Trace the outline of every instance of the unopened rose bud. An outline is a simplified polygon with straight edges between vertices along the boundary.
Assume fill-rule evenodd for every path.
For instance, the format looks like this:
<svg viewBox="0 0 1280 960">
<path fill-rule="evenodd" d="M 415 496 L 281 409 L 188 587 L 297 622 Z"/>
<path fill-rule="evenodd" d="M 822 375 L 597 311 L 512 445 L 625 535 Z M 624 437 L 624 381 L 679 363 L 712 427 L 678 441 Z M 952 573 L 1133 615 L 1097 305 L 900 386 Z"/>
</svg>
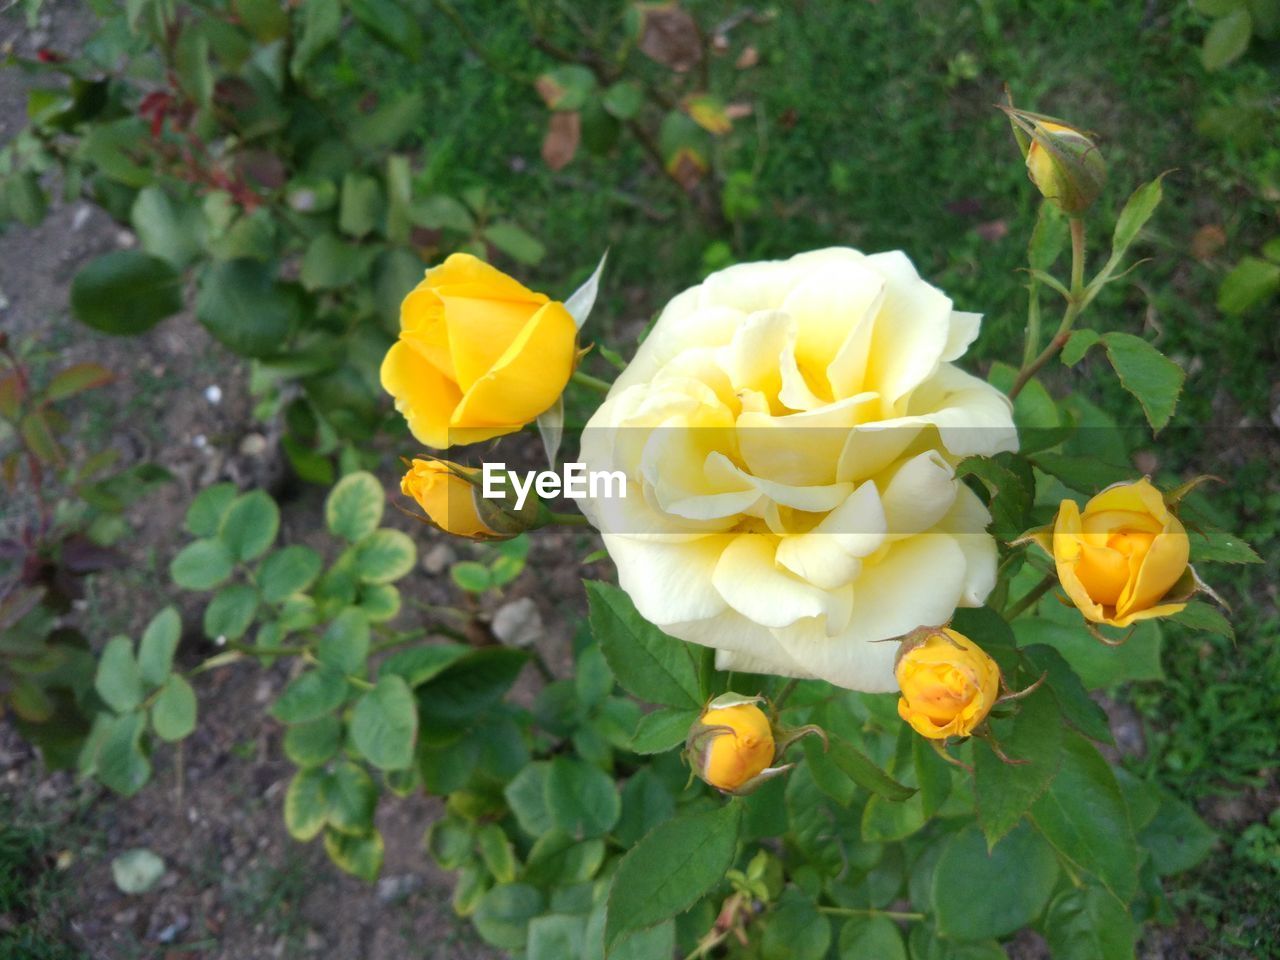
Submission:
<svg viewBox="0 0 1280 960">
<path fill-rule="evenodd" d="M 926 738 L 940 740 L 953 736 L 968 737 L 985 719 L 998 698 L 1000 690 L 1000 672 L 996 662 L 967 637 L 950 628 L 920 630 L 904 642 L 899 654 L 895 672 L 901 692 L 898 707 L 899 716 Z"/>
<path fill-rule="evenodd" d="M 692 726 L 686 742 L 686 756 L 696 775 L 710 785 L 724 792 L 735 793 L 749 792 L 770 775 L 770 767 L 775 757 L 775 737 L 769 717 L 756 705 L 761 699 L 728 694 L 711 702 Z M 774 768 L 777 773 L 784 768 Z"/>
<path fill-rule="evenodd" d="M 401 484 L 402 492 L 416 501 L 435 525 L 452 534 L 472 539 L 489 540 L 509 539 L 535 526 L 539 504 L 531 497 L 519 513 L 508 506 L 505 500 L 488 500 L 481 495 L 481 472 L 446 461 L 414 459 Z"/>
<path fill-rule="evenodd" d="M 1070 216 L 1078 216 L 1087 210 L 1100 195 L 1106 179 L 1106 167 L 1100 152 L 1090 137 L 1066 123 L 1041 115 L 1015 109 L 1002 107 L 1009 116 L 1019 140 L 1020 146 L 1026 141 L 1025 154 L 1028 175 L 1044 197 Z"/>
</svg>

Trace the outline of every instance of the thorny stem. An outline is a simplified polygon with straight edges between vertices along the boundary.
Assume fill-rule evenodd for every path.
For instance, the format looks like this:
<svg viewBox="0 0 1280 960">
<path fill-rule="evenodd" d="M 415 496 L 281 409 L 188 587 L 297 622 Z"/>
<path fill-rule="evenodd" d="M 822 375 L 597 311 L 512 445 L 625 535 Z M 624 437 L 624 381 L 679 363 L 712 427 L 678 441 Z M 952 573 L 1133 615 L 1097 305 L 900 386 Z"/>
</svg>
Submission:
<svg viewBox="0 0 1280 960">
<path fill-rule="evenodd" d="M 1056 576 L 1051 573 L 1045 575 L 1038 584 L 1006 610 L 1005 619 L 1010 622 L 1035 604 L 1047 593 L 1052 589 L 1057 580 Z"/>
<path fill-rule="evenodd" d="M 1083 281 L 1085 254 L 1085 232 L 1083 219 L 1076 217 L 1070 220 L 1072 244 L 1072 270 L 1070 296 L 1061 324 L 1051 340 L 1041 353 L 1028 363 L 1024 363 L 1008 395 L 1010 400 L 1014 400 L 1034 375 L 1065 346 L 1071 330 L 1085 303 L 1086 291 Z M 1033 331 L 1029 324 L 1028 337 L 1032 337 Z M 1038 329 L 1034 333 L 1038 339 Z"/>
</svg>

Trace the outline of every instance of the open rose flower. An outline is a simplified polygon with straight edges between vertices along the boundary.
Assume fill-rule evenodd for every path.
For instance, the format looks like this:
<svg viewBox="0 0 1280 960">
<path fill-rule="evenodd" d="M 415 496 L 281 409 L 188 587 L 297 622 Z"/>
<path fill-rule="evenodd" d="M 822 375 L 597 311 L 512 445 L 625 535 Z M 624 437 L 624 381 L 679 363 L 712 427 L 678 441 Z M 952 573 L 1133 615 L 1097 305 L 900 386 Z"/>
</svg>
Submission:
<svg viewBox="0 0 1280 960">
<path fill-rule="evenodd" d="M 561 394 L 573 370 L 576 357 L 576 324 L 564 305 L 527 288 L 504 273 L 467 254 L 453 254 L 439 267 L 432 268 L 402 303 L 399 340 L 388 351 L 381 367 L 381 385 L 394 399 L 416 439 L 433 449 L 478 442 L 517 431 L 551 407 Z"/>
<path fill-rule="evenodd" d="M 1063 590 L 1088 621 L 1124 628 L 1139 620 L 1179 613 L 1194 588 L 1186 589 L 1190 543 L 1182 523 L 1171 513 L 1161 493 L 1145 478 L 1136 482 L 1113 485 L 1089 500 L 1082 511 L 1074 500 L 1062 500 L 1053 529 L 1033 533 L 1033 539 L 1053 558 Z"/>
<path fill-rule="evenodd" d="M 621 470 L 628 478 L 626 497 L 583 501 L 640 613 L 674 636 L 716 648 L 718 668 L 824 679 L 855 690 L 895 690 L 893 640 L 922 625 L 947 622 L 957 605 L 979 606 L 994 585 L 996 550 L 983 504 L 953 473 L 960 458 L 1016 449 L 1010 405 L 998 390 L 953 366 L 978 333 L 980 316 L 954 310 L 950 298 L 920 278 L 905 255 L 895 252 L 870 256 L 838 247 L 778 261 L 738 265 L 712 275 L 672 301 L 583 433 L 582 456 L 589 470 Z"/>
</svg>

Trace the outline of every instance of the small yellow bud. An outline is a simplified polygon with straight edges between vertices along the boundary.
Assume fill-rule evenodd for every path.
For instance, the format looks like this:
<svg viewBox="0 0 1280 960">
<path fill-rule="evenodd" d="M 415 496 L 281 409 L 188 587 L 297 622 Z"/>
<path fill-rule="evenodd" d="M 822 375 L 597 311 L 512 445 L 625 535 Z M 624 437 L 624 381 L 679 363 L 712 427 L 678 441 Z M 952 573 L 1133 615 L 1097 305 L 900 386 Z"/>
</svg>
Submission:
<svg viewBox="0 0 1280 960">
<path fill-rule="evenodd" d="M 708 784 L 726 792 L 737 792 L 750 789 L 769 768 L 775 758 L 775 740 L 770 720 L 753 699 L 730 695 L 711 702 L 690 730 L 686 748 L 686 755 L 696 774 Z M 729 705 L 717 705 L 727 700 Z"/>
<path fill-rule="evenodd" d="M 445 531 L 455 535 L 472 539 L 509 539 L 531 526 L 515 522 L 518 518 L 504 515 L 500 505 L 482 500 L 478 486 L 478 472 L 446 461 L 414 459 L 401 484 L 401 492 L 417 501 L 432 522 Z"/>
<path fill-rule="evenodd" d="M 969 736 L 985 719 L 999 696 L 1000 672 L 996 662 L 968 638 L 954 630 L 942 628 L 923 631 L 904 642 L 900 651 L 895 673 L 902 694 L 898 702 L 898 715 L 926 738 L 940 740 L 952 736 Z"/>
<path fill-rule="evenodd" d="M 1009 116 L 1025 156 L 1028 176 L 1046 199 L 1070 216 L 1078 216 L 1087 210 L 1099 196 L 1106 180 L 1106 167 L 1098 147 L 1085 133 L 1059 120 L 1009 107 L 1001 107 Z"/>
</svg>

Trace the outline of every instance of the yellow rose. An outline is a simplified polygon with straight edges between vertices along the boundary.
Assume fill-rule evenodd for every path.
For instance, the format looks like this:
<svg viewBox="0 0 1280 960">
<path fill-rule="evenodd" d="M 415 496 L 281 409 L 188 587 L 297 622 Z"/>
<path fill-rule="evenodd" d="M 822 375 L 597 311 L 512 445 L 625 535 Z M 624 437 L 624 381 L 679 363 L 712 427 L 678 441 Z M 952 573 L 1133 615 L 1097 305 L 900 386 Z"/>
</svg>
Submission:
<svg viewBox="0 0 1280 960">
<path fill-rule="evenodd" d="M 1028 176 L 1044 197 L 1071 216 L 1078 216 L 1090 207 L 1100 193 L 1105 182 L 1105 166 L 1098 148 L 1085 134 L 1069 126 L 1036 118 L 1031 125 L 1031 137 L 1026 156 Z"/>
<path fill-rule="evenodd" d="M 694 724 L 688 740 L 688 756 L 697 775 L 707 783 L 725 792 L 734 792 L 742 789 L 768 769 L 775 757 L 775 743 L 770 721 L 764 712 L 751 700 L 720 707 L 713 701 Z"/>
<path fill-rule="evenodd" d="M 580 500 L 618 568 L 619 582 L 644 617 L 677 638 L 716 648 L 718 669 L 823 679 L 854 690 L 894 691 L 894 640 L 920 626 L 948 622 L 957 606 L 981 606 L 995 582 L 996 546 L 986 529 L 991 517 L 981 501 L 955 474 L 962 458 L 1017 449 L 1009 402 L 997 389 L 954 366 L 978 333 L 980 316 L 955 310 L 951 299 L 921 278 L 905 255 L 833 248 L 778 261 L 737 265 L 716 273 L 670 302 L 583 432 L 580 458 L 590 470 L 620 471 L 626 476 L 625 496 Z"/>
<path fill-rule="evenodd" d="M 566 308 L 470 255 L 455 254 L 431 270 L 401 304 L 401 335 L 385 356 L 381 369 L 381 382 L 407 420 L 413 436 L 433 449 L 472 443 L 515 432 L 552 406 L 561 394 L 573 370 L 576 352 L 576 324 Z"/>
<path fill-rule="evenodd" d="M 1174 614 L 1186 607 L 1182 602 L 1161 602 L 1188 569 L 1189 539 L 1180 521 L 1169 510 L 1161 493 L 1145 478 L 1137 482 L 1112 486 L 1088 501 L 1082 514 L 1074 500 L 1063 500 L 1050 538 L 1039 538 L 1042 545 L 1048 540 L 1060 583 L 1076 607 L 1089 621 L 1126 628 L 1137 620 Z"/>
<path fill-rule="evenodd" d="M 941 629 L 930 633 L 921 642 L 904 645 L 896 670 L 897 681 L 902 694 L 898 702 L 898 714 L 921 735 L 931 739 L 944 739 L 951 736 L 969 736 L 986 717 L 999 696 L 1000 672 L 994 660 L 967 637 L 951 629 Z"/>
</svg>

